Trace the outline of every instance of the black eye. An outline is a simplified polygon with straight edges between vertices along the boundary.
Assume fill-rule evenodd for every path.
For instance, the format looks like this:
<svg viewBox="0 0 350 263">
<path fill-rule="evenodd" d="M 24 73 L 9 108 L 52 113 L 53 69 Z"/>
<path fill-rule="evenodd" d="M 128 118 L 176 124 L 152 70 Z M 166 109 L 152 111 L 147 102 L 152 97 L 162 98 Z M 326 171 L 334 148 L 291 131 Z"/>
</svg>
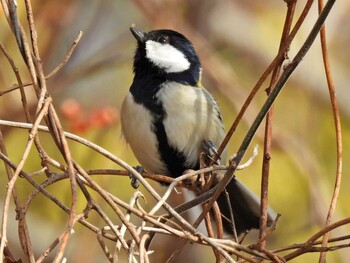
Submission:
<svg viewBox="0 0 350 263">
<path fill-rule="evenodd" d="M 157 38 L 157 42 L 164 44 L 169 43 L 169 37 L 165 35 L 163 35 Z"/>
</svg>

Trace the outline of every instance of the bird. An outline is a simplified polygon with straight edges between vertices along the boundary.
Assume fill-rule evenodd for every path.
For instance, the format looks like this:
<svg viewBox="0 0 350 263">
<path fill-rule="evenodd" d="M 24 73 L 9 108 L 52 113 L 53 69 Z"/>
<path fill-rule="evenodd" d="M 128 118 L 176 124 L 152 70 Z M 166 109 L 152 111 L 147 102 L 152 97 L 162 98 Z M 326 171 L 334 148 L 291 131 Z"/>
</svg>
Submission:
<svg viewBox="0 0 350 263">
<path fill-rule="evenodd" d="M 162 29 L 145 32 L 133 26 L 129 28 L 137 43 L 133 64 L 134 78 L 128 93 L 123 101 L 120 114 L 121 118 L 122 133 L 142 168 L 148 172 L 166 175 L 175 178 L 180 176 L 190 169 L 199 169 L 199 157 L 201 152 L 214 153 L 225 137 L 225 129 L 218 105 L 210 93 L 202 86 L 201 81 L 202 70 L 201 63 L 192 43 L 182 34 L 176 31 L 168 29 Z M 221 193 L 217 200 L 221 212 L 224 231 L 229 234 L 238 235 L 259 228 L 260 212 L 260 199 L 234 176 L 226 187 L 230 202 L 225 194 Z M 268 226 L 271 226 L 277 215 L 270 207 L 268 213 Z M 220 156 L 220 161 L 226 161 L 226 149 Z"/>
</svg>

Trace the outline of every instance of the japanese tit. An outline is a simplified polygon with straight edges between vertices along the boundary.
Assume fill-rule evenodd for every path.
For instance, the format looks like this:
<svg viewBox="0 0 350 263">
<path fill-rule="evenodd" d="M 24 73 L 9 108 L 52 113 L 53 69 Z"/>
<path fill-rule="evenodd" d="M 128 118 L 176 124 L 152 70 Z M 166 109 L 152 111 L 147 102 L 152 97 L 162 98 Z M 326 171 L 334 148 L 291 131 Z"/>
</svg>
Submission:
<svg viewBox="0 0 350 263">
<path fill-rule="evenodd" d="M 147 172 L 167 175 L 175 178 L 183 174 L 186 169 L 199 169 L 199 156 L 202 151 L 213 146 L 218 147 L 225 136 L 225 132 L 219 109 L 215 101 L 208 91 L 201 84 L 201 63 L 193 46 L 187 38 L 178 32 L 170 30 L 155 30 L 146 33 L 131 26 L 130 30 L 137 41 L 137 48 L 135 53 L 133 66 L 134 76 L 133 82 L 121 108 L 121 117 L 122 131 L 127 142 L 130 146 L 139 162 Z M 233 223 L 238 234 L 242 233 L 254 228 L 259 228 L 260 203 L 258 197 L 234 177 L 226 187 L 230 200 L 229 204 L 225 195 L 221 194 L 217 200 L 222 216 L 224 228 L 229 233 L 233 233 Z M 275 213 L 269 209 L 268 218 L 268 225 L 272 223 L 275 217 Z M 226 151 L 221 156 L 221 160 L 226 161 Z M 233 213 L 233 219 L 231 215 L 229 205 L 231 205 Z"/>
</svg>

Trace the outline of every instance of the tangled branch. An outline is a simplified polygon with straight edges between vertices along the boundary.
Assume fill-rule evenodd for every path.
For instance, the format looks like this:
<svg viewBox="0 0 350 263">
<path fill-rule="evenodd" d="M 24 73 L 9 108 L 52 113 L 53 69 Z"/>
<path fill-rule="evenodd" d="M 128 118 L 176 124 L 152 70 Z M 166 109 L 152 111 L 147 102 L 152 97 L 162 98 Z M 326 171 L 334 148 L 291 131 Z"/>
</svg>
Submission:
<svg viewBox="0 0 350 263">
<path fill-rule="evenodd" d="M 151 249 L 151 244 L 158 236 L 169 235 L 179 239 L 178 244 L 167 261 L 173 262 L 186 243 L 190 242 L 211 248 L 218 262 L 260 262 L 264 260 L 274 262 L 285 262 L 307 253 L 320 253 L 320 262 L 323 262 L 326 252 L 349 247 L 349 235 L 329 239 L 328 234 L 335 229 L 350 223 L 350 217 L 331 223 L 339 191 L 342 166 L 341 129 L 334 85 L 331 77 L 326 46 L 325 31 L 322 27 L 336 0 L 329 0 L 324 7 L 320 0 L 320 12 L 312 30 L 292 61 L 282 68 L 291 44 L 309 12 L 313 1 L 307 1 L 302 12 L 292 28 L 297 0 L 288 1 L 285 22 L 277 54 L 255 85 L 240 110 L 219 150 L 219 154 L 224 150 L 253 99 L 266 80 L 271 75 L 267 99 L 247 133 L 237 153 L 230 161 L 228 166 L 215 165 L 215 158 L 210 166 L 186 174 L 175 179 L 160 175 L 140 173 L 126 162 L 100 146 L 90 141 L 65 131 L 53 103 L 55 98 L 48 91 L 47 80 L 58 74 L 69 62 L 82 37 L 82 31 L 77 35 L 62 62 L 45 76 L 38 46 L 38 37 L 30 0 L 24 0 L 29 33 L 26 33 L 18 18 L 16 1 L 12 0 L 1 1 L 5 16 L 14 36 L 23 61 L 30 74 L 30 80 L 24 81 L 23 73 L 17 66 L 21 61 L 14 60 L 4 44 L 0 42 L 0 49 L 10 65 L 16 80 L 15 84 L 0 92 L 0 96 L 7 96 L 19 89 L 25 123 L 8 120 L 0 120 L 0 127 L 28 130 L 26 146 L 18 163 L 11 159 L 7 151 L 5 140 L 0 129 L 0 158 L 4 163 L 8 180 L 2 213 L 0 253 L 0 262 L 17 262 L 7 243 L 10 202 L 14 202 L 18 219 L 19 237 L 26 262 L 44 262 L 50 257 L 54 258 L 53 262 L 62 262 L 75 226 L 77 222 L 95 234 L 105 256 L 109 262 L 116 262 L 125 254 L 129 262 L 151 262 L 149 256 L 158 252 Z M 266 249 L 266 243 L 274 229 L 266 229 L 269 165 L 272 143 L 273 104 L 290 76 L 305 56 L 320 31 L 326 71 L 337 134 L 337 174 L 333 196 L 324 228 L 318 231 L 303 243 L 272 249 Z M 247 167 L 256 156 L 256 152 L 246 165 L 239 166 L 258 128 L 268 113 L 265 130 L 264 161 L 261 202 L 261 223 L 259 239 L 253 244 L 243 244 L 223 237 L 223 233 L 220 212 L 215 205 L 216 199 L 231 179 L 235 171 Z M 66 226 L 39 256 L 35 256 L 35 247 L 32 243 L 27 219 L 34 199 L 40 195 L 45 197 L 68 216 Z M 169 204 L 169 197 L 178 187 L 191 188 L 189 181 L 196 182 L 198 177 L 218 171 L 224 171 L 225 175 L 218 185 L 204 191 L 197 197 L 176 207 Z M 138 180 L 146 192 L 135 191 L 128 203 L 105 189 L 95 178 L 103 175 L 111 175 L 125 178 L 131 175 Z M 71 146 L 68 140 L 93 150 L 95 154 L 122 168 L 122 170 L 102 169 L 89 170 L 79 163 L 71 152 Z M 59 181 L 68 181 L 70 189 L 69 204 L 66 204 L 49 191 L 48 187 L 55 187 Z M 16 186 L 21 178 L 33 186 L 33 190 L 23 201 L 19 198 Z M 29 156 L 33 153 L 39 157 L 42 166 L 36 172 L 30 173 L 25 169 L 25 164 L 29 162 Z M 184 217 L 183 213 L 200 204 L 204 209 L 193 223 Z M 47 144 L 42 143 L 42 133 L 50 134 L 50 147 L 54 147 L 60 154 L 60 159 L 52 157 L 49 153 Z M 170 184 L 162 196 L 145 178 Z M 147 8 L 143 1 L 134 1 L 141 11 L 152 20 L 157 9 Z M 29 109 L 27 101 L 28 96 L 35 96 L 36 106 L 34 112 Z M 214 208 L 214 220 L 217 225 L 217 231 L 213 230 L 210 217 L 207 212 Z M 146 199 L 146 193 L 149 195 L 147 202 L 153 203 L 150 209 L 142 207 L 140 199 Z M 88 218 L 93 212 L 97 214 L 102 223 L 95 223 Z M 196 229 L 204 219 L 208 234 Z M 41 183 L 37 177 L 42 174 L 46 175 L 46 179 Z M 81 211 L 78 204 L 86 204 Z M 107 242 L 113 243 L 112 250 Z"/>
</svg>

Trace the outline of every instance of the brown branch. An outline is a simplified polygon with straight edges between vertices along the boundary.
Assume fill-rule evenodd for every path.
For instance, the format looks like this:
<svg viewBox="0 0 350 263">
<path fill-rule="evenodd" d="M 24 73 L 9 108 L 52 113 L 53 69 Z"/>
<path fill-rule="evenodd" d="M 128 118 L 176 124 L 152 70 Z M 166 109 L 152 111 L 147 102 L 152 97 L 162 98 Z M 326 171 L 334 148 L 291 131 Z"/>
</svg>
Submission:
<svg viewBox="0 0 350 263">
<path fill-rule="evenodd" d="M 59 72 L 68 62 L 79 42 L 80 41 L 83 34 L 82 30 L 81 32 L 80 30 L 79 33 L 75 40 L 73 42 L 65 57 L 61 63 L 54 69 L 49 73 L 47 74 L 45 78 L 48 79 L 50 78 Z"/>
<path fill-rule="evenodd" d="M 61 63 L 58 66 L 45 76 L 45 80 L 49 79 L 58 73 L 68 62 L 79 42 L 83 34 L 83 33 L 81 30 L 78 35 L 74 41 L 73 42 L 65 57 Z M 10 88 L 1 92 L 0 91 L 0 96 L 2 96 L 13 91 L 18 89 L 21 87 L 26 87 L 31 86 L 34 84 L 32 82 L 24 83 L 18 81 L 19 84 L 15 85 L 17 84 L 14 85 Z M 12 60 L 12 58 L 11 57 L 7 58 Z M 18 74 L 17 74 L 16 76 L 16 78 Z M 18 69 L 17 72 L 18 73 Z"/>
<path fill-rule="evenodd" d="M 255 96 L 269 75 L 273 70 L 285 57 L 290 45 L 301 26 L 309 11 L 314 0 L 308 0 L 302 12 L 287 39 L 284 43 L 284 45 L 270 64 L 259 79 L 251 91 L 240 110 L 231 126 L 226 135 L 222 143 L 218 149 L 218 155 L 220 155 L 226 147 L 237 127 L 242 118 L 249 106 Z"/>
<path fill-rule="evenodd" d="M 259 245 L 261 249 L 265 248 L 266 242 L 266 236 L 265 232 L 267 228 L 267 224 L 268 196 L 268 186 L 270 166 L 271 153 L 272 141 L 272 124 L 274 112 L 274 105 L 272 105 L 266 117 L 265 131 L 264 142 L 264 148 L 262 168 L 261 193 L 260 221 L 259 238 Z M 294 0 L 288 2 L 288 7 L 285 20 L 278 53 L 283 53 L 282 47 L 286 46 L 289 48 L 285 43 L 290 33 L 296 5 L 296 1 Z M 284 60 L 282 58 L 273 70 L 269 87 L 266 91 L 268 96 L 274 87 L 277 82 L 282 66 Z"/>
<path fill-rule="evenodd" d="M 36 113 L 40 116 L 41 115 L 42 107 L 48 100 L 46 97 L 46 86 L 44 78 L 38 51 L 36 37 L 36 32 L 30 4 L 30 2 L 26 0 L 26 9 L 28 16 L 29 24 L 31 32 L 32 46 L 34 50 L 34 61 L 31 56 L 30 48 L 26 39 L 25 33 L 23 29 L 18 20 L 16 3 L 13 1 L 9 1 L 9 11 L 10 17 L 9 21 L 14 33 L 20 50 L 23 58 L 31 74 L 32 79 L 37 96 L 39 94 L 37 76 L 40 82 L 41 91 L 39 101 L 37 107 Z M 23 225 L 24 221 L 19 221 L 19 233 L 22 238 L 20 240 L 25 240 L 24 244 L 21 242 L 23 248 L 27 255 L 31 260 L 29 261 L 33 262 L 32 252 L 28 250 L 31 248 L 29 237 L 27 233 L 26 229 Z M 31 121 L 30 113 L 27 107 L 25 92 L 21 83 L 19 83 L 22 98 L 22 102 L 27 121 Z M 44 151 L 40 144 L 39 138 L 34 134 L 33 140 L 36 147 L 41 155 L 44 155 Z M 7 6 L 5 2 L 2 2 L 4 7 L 4 9 L 7 9 Z M 50 104 L 48 104 L 48 108 L 51 108 Z"/>
<path fill-rule="evenodd" d="M 65 175 L 58 177 L 54 178 L 52 175 L 46 182 L 44 182 L 41 186 L 37 184 L 26 174 L 22 170 L 21 174 L 41 192 L 42 192 L 67 213 L 69 214 L 70 210 L 63 205 L 55 198 L 51 196 L 43 187 L 47 187 L 49 185 L 54 183 L 58 180 L 66 179 L 69 176 Z M 102 192 L 110 196 L 115 203 L 123 207 L 129 211 L 142 218 L 152 223 L 161 228 L 167 229 L 171 233 L 179 235 L 179 233 L 174 232 L 167 226 L 160 223 L 155 219 L 140 211 L 131 207 L 127 204 L 118 199 L 103 190 Z M 79 219 L 79 222 L 95 232 L 97 232 L 100 230 L 98 228 L 94 227 L 86 221 Z M 12 167 L 10 168 L 16 169 L 16 166 L 8 161 L 3 155 L 2 158 Z M 110 239 L 113 240 L 116 238 L 109 236 L 105 236 Z M 25 211 L 21 211 L 21 216 L 25 215 Z M 199 239 L 194 237 L 193 241 L 195 239 L 197 243 Z M 29 207 L 29 205 L 25 205 L 25 207 Z M 27 201 L 26 204 L 30 204 Z"/>
<path fill-rule="evenodd" d="M 338 103 L 336 97 L 335 85 L 333 80 L 330 63 L 327 50 L 326 31 L 325 24 L 321 29 L 320 36 L 321 40 L 323 63 L 324 61 L 324 67 L 327 80 L 328 87 L 332 110 L 335 127 L 336 139 L 336 147 L 337 163 L 335 181 L 332 198 L 330 204 L 325 224 L 327 227 L 331 222 L 332 218 L 334 214 L 340 190 L 342 174 L 342 137 L 340 116 Z M 322 244 L 323 248 L 327 246 L 329 235 L 329 231 L 323 237 Z M 326 262 L 326 252 L 320 253 L 319 263 Z M 319 0 L 318 3 L 319 13 L 321 13 L 324 7 L 324 3 L 323 0 Z"/>
<path fill-rule="evenodd" d="M 6 236 L 7 222 L 7 218 L 10 200 L 10 196 L 14 187 L 16 181 L 27 159 L 33 143 L 35 136 L 37 132 L 38 126 L 41 121 L 47 113 L 48 108 L 51 103 L 51 98 L 47 98 L 43 106 L 36 119 L 30 132 L 26 146 L 21 159 L 10 181 L 9 181 L 4 205 L 2 217 L 1 234 L 2 237 L 0 247 L 0 261 L 2 261 L 3 250 L 5 246 Z M 28 246 L 25 247 L 28 248 Z"/>
<path fill-rule="evenodd" d="M 277 253 L 286 251 L 291 250 L 297 249 L 303 247 L 305 243 L 300 243 L 296 244 L 290 245 L 276 249 L 273 249 L 272 252 Z M 344 235 L 346 236 L 342 236 L 334 238 L 330 238 L 328 241 L 328 243 L 332 243 L 346 240 L 350 240 L 350 235 Z M 314 246 L 322 244 L 322 240 L 320 241 L 315 241 L 313 244 Z"/>
<path fill-rule="evenodd" d="M 21 240 L 21 244 L 25 249 L 25 254 L 28 258 L 28 261 L 33 262 L 34 258 L 33 251 L 31 245 L 28 228 L 26 221 L 22 219 L 19 226 L 19 234 L 24 238 L 19 240 Z M 27 104 L 26 97 L 24 93 L 22 81 L 19 71 L 13 60 L 1 42 L 0 43 L 0 48 L 10 64 L 13 71 L 16 77 L 18 84 L 20 88 L 22 98 L 22 102 L 24 109 L 27 109 Z M 17 187 L 13 186 L 12 194 L 17 211 L 21 210 L 21 204 L 17 194 L 16 188 Z M 2 134 L 0 131 L 1 135 L 1 152 L 7 156 L 5 144 L 3 142 Z M 8 166 L 5 162 L 5 167 L 8 177 L 9 182 L 13 176 Z M 30 116 L 28 110 L 25 110 L 27 119 L 30 119 Z M 24 239 L 26 242 L 22 242 Z M 0 248 L 0 253 L 2 251 Z"/>
<path fill-rule="evenodd" d="M 109 260 L 109 262 L 113 263 L 114 261 L 112 254 L 109 252 L 108 248 L 105 243 L 103 238 L 104 230 L 105 229 L 102 229 L 97 232 L 97 239 L 103 252 L 108 260 Z"/>
<path fill-rule="evenodd" d="M 54 263 L 58 263 L 62 260 L 67 243 L 74 225 L 76 215 L 77 201 L 77 182 L 75 176 L 75 171 L 74 167 L 73 162 L 66 138 L 65 137 L 63 130 L 57 115 L 53 107 L 49 107 L 49 112 L 53 118 L 56 126 L 61 143 L 63 156 L 67 164 L 67 172 L 69 176 L 72 196 L 70 213 L 66 228 L 62 237 L 61 241 L 61 245 L 58 251 Z"/>
<path fill-rule="evenodd" d="M 111 207 L 124 224 L 126 225 L 130 233 L 133 237 L 137 244 L 139 245 L 140 239 L 138 235 L 134 226 L 127 220 L 122 212 L 109 195 L 97 184 L 92 180 L 91 179 L 83 169 L 76 163 L 74 165 L 77 170 L 81 176 L 85 179 L 92 188 L 98 192 L 101 196 Z"/>
<path fill-rule="evenodd" d="M 310 249 L 314 244 L 317 239 L 323 236 L 327 233 L 341 226 L 348 224 L 350 224 L 350 218 L 346 218 L 344 219 L 336 222 L 327 226 L 326 226 L 322 229 L 309 238 L 307 241 L 303 243 L 301 247 L 295 251 L 284 256 L 284 259 L 287 261 L 297 257 L 302 254 L 307 253 L 311 250 Z"/>
</svg>

